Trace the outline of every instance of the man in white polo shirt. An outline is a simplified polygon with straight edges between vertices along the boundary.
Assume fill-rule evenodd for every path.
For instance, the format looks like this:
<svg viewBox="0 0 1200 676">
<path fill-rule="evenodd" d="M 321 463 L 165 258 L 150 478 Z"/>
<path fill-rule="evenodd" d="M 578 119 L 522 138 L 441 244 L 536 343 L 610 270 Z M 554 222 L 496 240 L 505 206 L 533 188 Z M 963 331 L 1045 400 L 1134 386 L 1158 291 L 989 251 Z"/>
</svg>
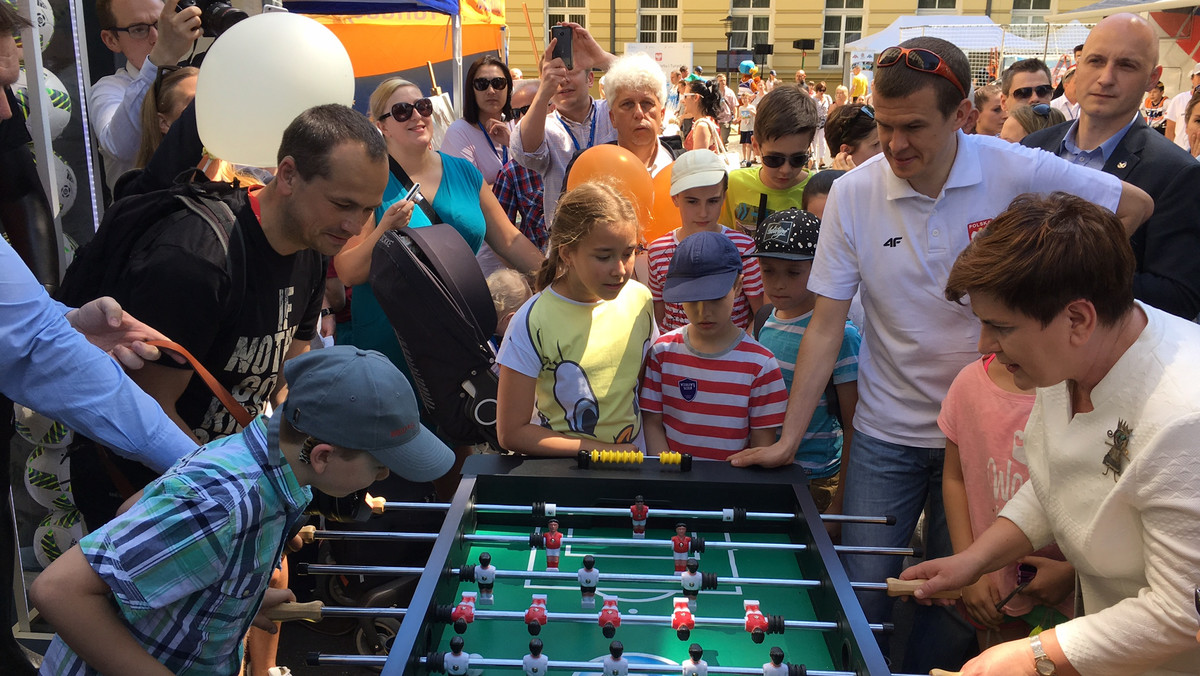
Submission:
<svg viewBox="0 0 1200 676">
<path fill-rule="evenodd" d="M 1062 190 L 1116 211 L 1130 233 L 1150 215 L 1154 205 L 1145 193 L 1108 175 L 1102 177 L 1053 156 L 988 137 L 963 134 L 960 129 L 972 109 L 964 83 L 970 83 L 970 66 L 962 51 L 947 41 L 922 36 L 881 52 L 875 66 L 875 114 L 883 152 L 836 182 L 828 200 L 808 288 L 817 294 L 814 313 L 798 353 L 787 415 L 780 440 L 773 446 L 749 449 L 730 458 L 735 465 L 777 466 L 790 463 L 833 369 L 852 296 L 861 289 L 867 324 L 860 360 L 859 391 L 854 438 L 848 459 L 844 506 L 846 514 L 895 515 L 896 526 L 844 525 L 842 542 L 847 545 L 907 546 L 927 499 L 933 500 L 925 549 L 931 557 L 951 552 L 940 495 L 945 440 L 936 423 L 941 402 L 958 370 L 976 358 L 979 326 L 970 309 L 947 301 L 942 294 L 951 265 L 973 236 L 1020 193 Z M 928 672 L 931 666 L 948 666 L 945 655 L 936 655 L 941 636 L 924 625 L 915 627 L 902 670 Z M 851 580 L 881 580 L 900 573 L 901 557 L 848 556 L 845 563 Z M 891 607 L 884 595 L 865 593 L 860 596 L 869 622 L 888 621 Z M 945 613 L 919 614 L 918 622 L 943 622 Z"/>
</svg>

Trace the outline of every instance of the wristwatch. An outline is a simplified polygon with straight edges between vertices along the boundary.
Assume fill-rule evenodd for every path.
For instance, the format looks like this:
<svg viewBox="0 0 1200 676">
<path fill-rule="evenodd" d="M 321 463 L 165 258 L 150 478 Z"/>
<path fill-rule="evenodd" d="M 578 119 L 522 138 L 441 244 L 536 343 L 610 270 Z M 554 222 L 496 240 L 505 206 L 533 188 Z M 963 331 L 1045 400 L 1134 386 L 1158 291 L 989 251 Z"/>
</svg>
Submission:
<svg viewBox="0 0 1200 676">
<path fill-rule="evenodd" d="M 1031 637 L 1030 643 L 1035 659 L 1035 672 L 1041 676 L 1056 676 L 1056 665 L 1047 655 L 1042 646 L 1040 635 Z"/>
<path fill-rule="evenodd" d="M 323 318 L 330 315 L 335 314 L 335 313 L 331 308 L 325 307 L 320 310 L 320 317 Z"/>
</svg>

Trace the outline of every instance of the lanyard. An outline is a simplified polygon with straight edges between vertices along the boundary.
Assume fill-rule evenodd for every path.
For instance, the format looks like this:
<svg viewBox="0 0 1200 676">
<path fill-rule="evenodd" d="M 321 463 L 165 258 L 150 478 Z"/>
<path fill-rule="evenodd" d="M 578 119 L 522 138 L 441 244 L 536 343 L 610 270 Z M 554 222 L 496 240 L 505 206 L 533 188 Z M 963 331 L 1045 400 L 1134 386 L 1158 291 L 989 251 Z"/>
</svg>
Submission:
<svg viewBox="0 0 1200 676">
<path fill-rule="evenodd" d="M 584 149 L 591 148 L 594 143 L 596 124 L 596 104 L 593 100 L 592 105 L 590 131 L 587 145 Z M 572 131 L 560 114 L 558 119 L 560 123 L 567 132 L 577 152 L 581 150 L 580 146 Z"/>
<path fill-rule="evenodd" d="M 502 167 L 508 163 L 508 153 L 507 146 L 502 147 L 503 155 L 497 149 L 490 136 L 484 128 L 481 122 L 476 122 L 477 125 L 481 132 L 483 132 L 484 136 L 496 157 L 501 160 Z"/>
</svg>

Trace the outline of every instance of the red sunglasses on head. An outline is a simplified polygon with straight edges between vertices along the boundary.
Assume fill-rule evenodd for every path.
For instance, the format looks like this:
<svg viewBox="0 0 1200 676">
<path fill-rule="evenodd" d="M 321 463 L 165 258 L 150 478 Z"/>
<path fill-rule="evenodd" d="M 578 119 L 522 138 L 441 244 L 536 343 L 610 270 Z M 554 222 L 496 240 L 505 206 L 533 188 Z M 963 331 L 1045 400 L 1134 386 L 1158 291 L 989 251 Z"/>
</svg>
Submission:
<svg viewBox="0 0 1200 676">
<path fill-rule="evenodd" d="M 876 66 L 882 68 L 891 67 L 902 61 L 911 69 L 940 76 L 952 83 L 966 99 L 966 91 L 963 85 L 940 56 L 929 50 L 921 48 L 905 48 L 897 46 L 888 48 L 881 52 L 876 62 Z"/>
</svg>

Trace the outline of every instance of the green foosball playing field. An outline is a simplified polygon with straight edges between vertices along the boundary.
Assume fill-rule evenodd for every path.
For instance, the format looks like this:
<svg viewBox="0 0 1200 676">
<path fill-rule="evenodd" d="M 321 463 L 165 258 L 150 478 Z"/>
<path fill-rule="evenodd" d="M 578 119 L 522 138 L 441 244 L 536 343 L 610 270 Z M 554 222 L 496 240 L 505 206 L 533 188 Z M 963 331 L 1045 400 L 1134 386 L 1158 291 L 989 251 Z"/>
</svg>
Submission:
<svg viewBox="0 0 1200 676">
<path fill-rule="evenodd" d="M 510 577 L 502 573 L 546 570 L 546 549 L 531 549 L 527 543 L 471 543 L 465 563 L 478 565 L 480 553 L 487 552 L 500 575 L 495 579 L 492 606 L 475 601 L 476 618 L 462 635 L 466 652 L 520 661 L 529 651 L 530 633 L 523 619 L 483 618 L 485 611 L 527 611 L 535 594 L 544 594 L 550 619 L 537 633 L 550 660 L 597 661 L 596 674 L 612 640 L 622 641 L 629 664 L 664 664 L 663 674 L 677 675 L 692 643 L 698 643 L 709 666 L 759 667 L 768 661 L 771 646 L 782 648 L 788 662 L 803 664 L 810 670 L 833 670 L 826 641 L 819 630 L 787 628 L 783 634 L 766 634 L 764 642 L 756 644 L 744 627 L 745 600 L 759 600 L 762 613 L 792 620 L 819 620 L 806 589 L 757 584 L 724 584 L 699 592 L 694 615 L 697 625 L 683 641 L 670 624 L 675 599 L 685 598 L 679 581 L 606 581 L 606 574 L 675 577 L 670 529 L 649 528 L 642 546 L 563 544 L 558 569 L 572 578 L 561 580 Z M 720 522 L 696 523 L 688 523 L 689 531 L 701 531 L 710 544 L 706 552 L 698 556 L 701 573 L 716 573 L 718 580 L 756 578 L 795 580 L 803 578 L 794 552 L 714 548 L 713 542 L 791 542 L 785 535 L 770 533 L 723 533 Z M 586 555 L 593 556 L 600 576 L 593 608 L 581 608 L 581 588 L 575 577 Z M 605 637 L 596 619 L 606 598 L 616 597 L 622 623 L 611 640 Z M 563 528 L 564 536 L 631 539 L 630 528 Z M 530 529 L 517 527 L 477 527 L 476 536 L 499 535 L 529 538 Z M 590 614 L 591 621 L 555 620 L 555 613 Z M 736 626 L 705 626 L 707 618 L 738 619 Z M 481 591 L 476 582 L 460 582 L 455 595 Z M 439 649 L 449 652 L 452 629 L 443 633 Z M 652 624 L 635 623 L 640 616 L 665 618 Z"/>
</svg>

